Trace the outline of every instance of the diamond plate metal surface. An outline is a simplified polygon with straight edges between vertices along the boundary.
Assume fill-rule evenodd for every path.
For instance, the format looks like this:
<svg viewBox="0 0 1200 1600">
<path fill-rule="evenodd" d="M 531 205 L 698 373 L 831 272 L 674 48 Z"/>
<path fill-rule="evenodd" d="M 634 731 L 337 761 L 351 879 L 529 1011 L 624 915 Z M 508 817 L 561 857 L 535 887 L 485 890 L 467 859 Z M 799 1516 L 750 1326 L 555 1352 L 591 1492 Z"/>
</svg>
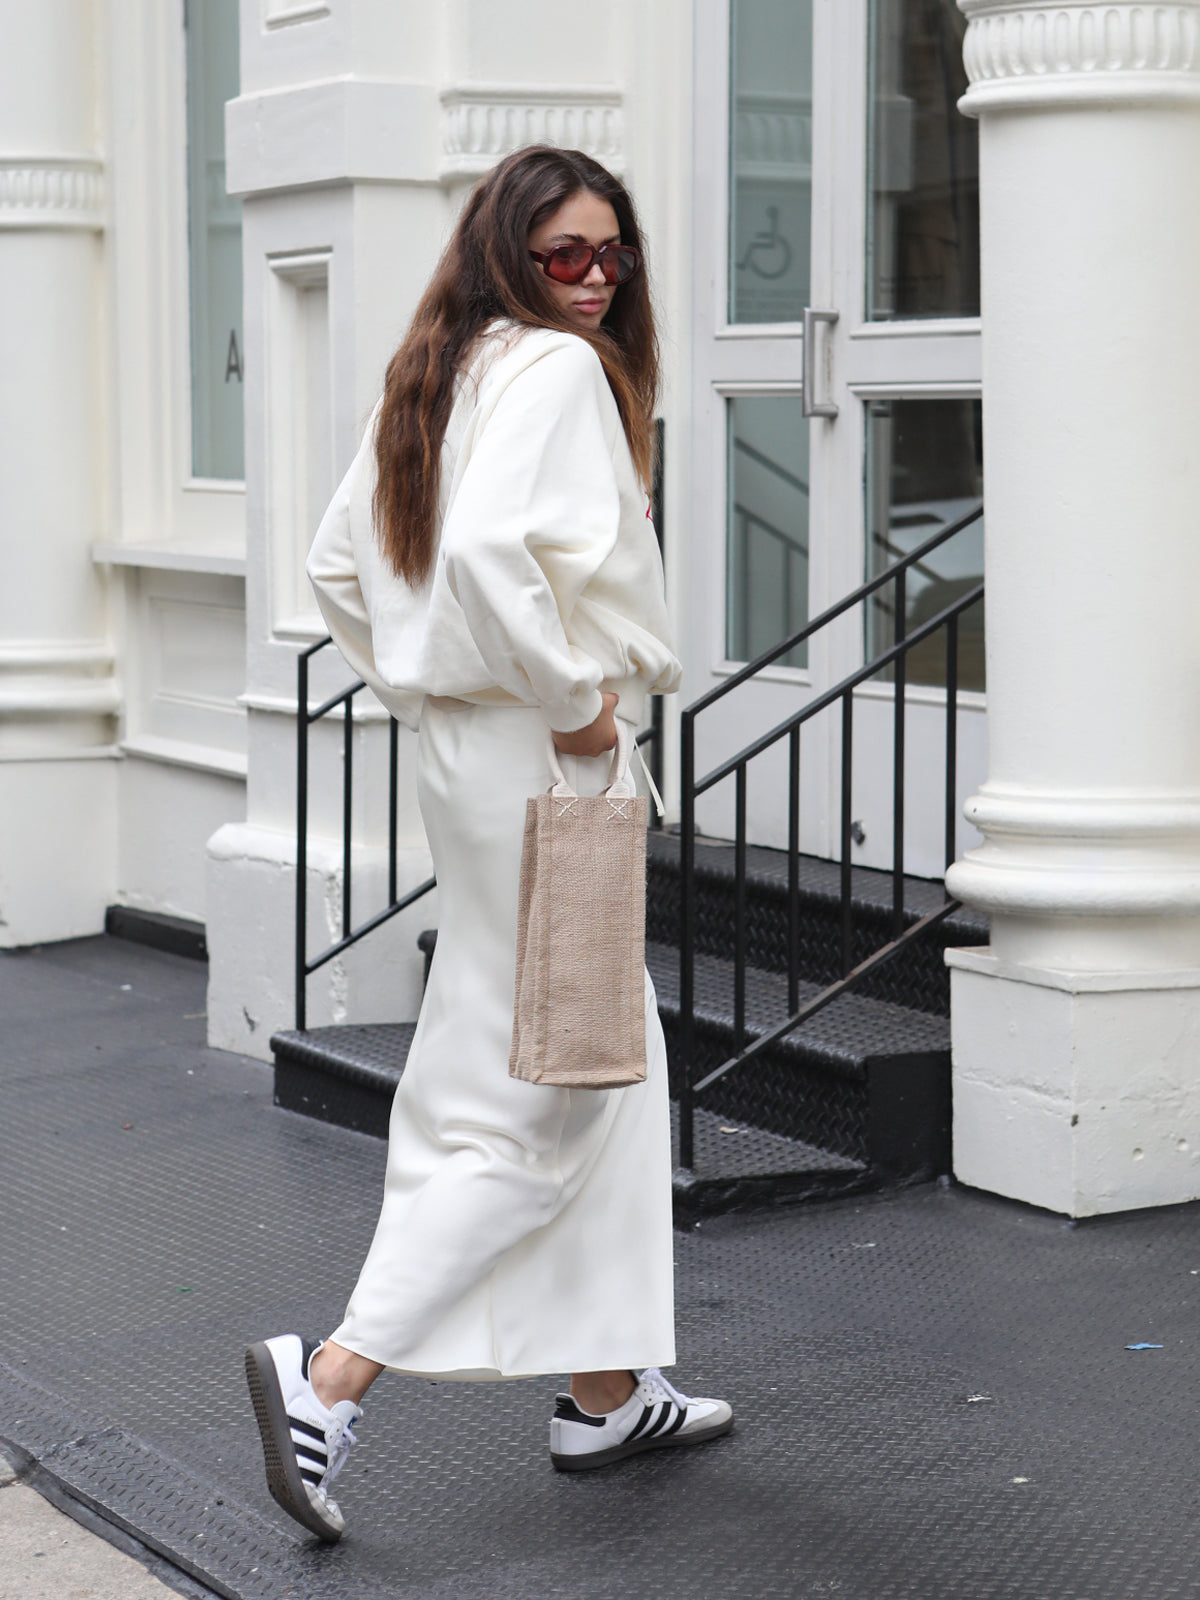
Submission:
<svg viewBox="0 0 1200 1600">
<path fill-rule="evenodd" d="M 384 1378 L 367 1399 L 360 1446 L 338 1487 L 351 1531 L 339 1547 L 316 1547 L 268 1499 L 239 1362 L 247 1340 L 292 1327 L 321 1334 L 338 1318 L 375 1221 L 385 1150 L 380 1142 L 273 1107 L 270 1068 L 203 1048 L 203 967 L 115 941 L 94 940 L 0 958 L 0 1362 L 0 1435 L 33 1454 L 83 1498 L 230 1597 L 302 1600 L 492 1600 L 751 1600 L 816 1596 L 858 1600 L 1171 1600 L 1195 1593 L 1200 1535 L 1194 1465 L 1200 1366 L 1194 1357 L 1200 1274 L 1200 1210 L 1191 1206 L 1080 1225 L 961 1190 L 934 1186 L 813 1207 L 714 1219 L 677 1236 L 680 1384 L 732 1399 L 739 1423 L 731 1438 L 693 1452 L 659 1452 L 593 1475 L 555 1475 L 545 1445 L 554 1379 L 476 1386 Z"/>
<path fill-rule="evenodd" d="M 942 955 L 946 947 L 988 943 L 988 919 L 964 908 L 867 976 L 858 987 L 858 994 L 949 1017 L 949 979 Z M 802 855 L 799 860 L 799 961 L 801 976 L 822 987 L 840 977 L 840 864 Z M 787 853 L 752 845 L 747 850 L 746 926 L 748 959 L 752 966 L 781 972 L 787 970 Z M 732 842 L 703 838 L 696 842 L 697 951 L 717 958 L 729 956 L 734 916 L 734 852 Z M 647 836 L 647 939 L 677 946 L 679 937 L 679 835 L 657 830 Z M 853 959 L 860 962 L 890 939 L 893 884 L 890 873 L 855 866 L 852 871 Z M 945 902 L 942 883 L 908 876 L 904 879 L 905 920 L 910 924 Z"/>
</svg>

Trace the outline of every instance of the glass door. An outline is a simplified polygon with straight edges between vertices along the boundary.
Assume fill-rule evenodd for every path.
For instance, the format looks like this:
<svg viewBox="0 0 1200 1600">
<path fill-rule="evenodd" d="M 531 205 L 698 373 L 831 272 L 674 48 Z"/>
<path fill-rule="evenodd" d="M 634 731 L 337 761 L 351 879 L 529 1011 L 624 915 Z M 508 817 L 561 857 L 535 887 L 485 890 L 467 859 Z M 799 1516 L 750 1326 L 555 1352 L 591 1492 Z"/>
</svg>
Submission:
<svg viewBox="0 0 1200 1600">
<path fill-rule="evenodd" d="M 685 694 L 700 694 L 973 505 L 982 493 L 978 310 L 978 221 L 975 125 L 960 115 L 962 19 L 952 0 L 698 0 L 693 553 Z M 834 684 L 894 637 L 886 594 L 863 613 L 851 612 L 700 717 L 696 758 L 702 771 Z M 909 666 L 906 854 L 910 871 L 940 876 L 944 666 L 939 643 L 914 656 Z M 891 683 L 865 686 L 856 700 L 854 808 L 857 862 L 891 865 Z M 806 726 L 802 754 L 801 847 L 819 856 L 837 853 L 840 764 L 837 723 L 829 712 Z M 906 600 L 910 630 L 979 579 L 983 540 L 979 526 L 953 540 L 913 572 Z M 982 618 L 970 613 L 960 643 L 960 793 L 970 793 L 984 775 Z M 786 841 L 786 779 L 781 748 L 776 769 L 753 773 L 748 796 L 749 837 L 762 844 Z M 697 813 L 704 831 L 729 836 L 731 799 L 717 790 Z"/>
</svg>

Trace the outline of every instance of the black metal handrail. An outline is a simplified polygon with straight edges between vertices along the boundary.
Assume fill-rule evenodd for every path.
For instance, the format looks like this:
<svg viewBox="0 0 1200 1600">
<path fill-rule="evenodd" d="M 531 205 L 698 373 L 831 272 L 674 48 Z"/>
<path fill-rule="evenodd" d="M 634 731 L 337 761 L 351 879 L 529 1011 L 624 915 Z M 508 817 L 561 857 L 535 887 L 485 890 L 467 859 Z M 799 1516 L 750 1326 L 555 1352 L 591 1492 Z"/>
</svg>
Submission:
<svg viewBox="0 0 1200 1600">
<path fill-rule="evenodd" d="M 436 877 L 431 877 L 402 897 L 397 896 L 398 747 L 398 723 L 394 717 L 389 719 L 388 902 L 384 909 L 355 928 L 351 924 L 351 895 L 354 699 L 366 686 L 360 678 L 310 711 L 308 701 L 308 671 L 311 658 L 332 642 L 328 635 L 300 652 L 298 659 L 297 711 L 297 845 L 295 933 L 295 1025 L 298 1032 L 306 1028 L 306 986 L 308 976 L 436 887 Z M 307 954 L 307 865 L 308 739 L 310 727 L 340 706 L 344 707 L 343 757 L 342 880 L 341 937 L 309 961 Z"/>
<path fill-rule="evenodd" d="M 955 857 L 957 765 L 958 628 L 961 615 L 984 598 L 982 582 L 907 635 L 907 570 L 983 515 L 981 505 L 928 538 L 902 558 L 685 708 L 681 715 L 680 910 L 680 1048 L 683 1066 L 680 1099 L 680 1160 L 684 1168 L 693 1167 L 695 1096 L 737 1067 L 762 1054 L 960 906 L 954 899 L 905 928 L 904 879 L 906 668 L 908 651 L 944 628 L 946 632 L 945 862 L 948 868 Z M 888 584 L 892 584 L 896 642 L 699 779 L 695 769 L 695 719 L 702 711 Z M 749 762 L 786 737 L 788 741 L 789 804 L 787 918 L 788 978 L 787 1021 L 748 1044 L 745 1011 L 747 951 L 746 921 L 747 771 Z M 801 1006 L 799 1002 L 799 804 L 801 728 L 808 720 L 841 701 L 840 978 Z M 890 666 L 894 672 L 892 938 L 853 967 L 852 846 L 853 691 Z M 696 914 L 695 872 L 696 798 L 730 776 L 735 778 L 733 1054 L 699 1081 L 693 1081 Z"/>
</svg>

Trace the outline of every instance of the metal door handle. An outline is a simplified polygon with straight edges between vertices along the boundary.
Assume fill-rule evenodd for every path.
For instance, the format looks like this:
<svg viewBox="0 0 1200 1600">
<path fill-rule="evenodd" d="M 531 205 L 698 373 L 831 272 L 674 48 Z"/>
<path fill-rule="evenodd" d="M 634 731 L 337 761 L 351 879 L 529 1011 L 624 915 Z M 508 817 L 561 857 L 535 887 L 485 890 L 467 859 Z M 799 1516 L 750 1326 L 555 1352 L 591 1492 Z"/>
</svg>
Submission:
<svg viewBox="0 0 1200 1600">
<path fill-rule="evenodd" d="M 818 322 L 833 324 L 839 320 L 839 313 L 835 310 L 823 310 L 805 306 L 803 314 L 802 414 L 806 417 L 836 418 L 840 409 L 833 401 L 817 402 L 815 396 L 817 361 L 815 327 Z"/>
</svg>

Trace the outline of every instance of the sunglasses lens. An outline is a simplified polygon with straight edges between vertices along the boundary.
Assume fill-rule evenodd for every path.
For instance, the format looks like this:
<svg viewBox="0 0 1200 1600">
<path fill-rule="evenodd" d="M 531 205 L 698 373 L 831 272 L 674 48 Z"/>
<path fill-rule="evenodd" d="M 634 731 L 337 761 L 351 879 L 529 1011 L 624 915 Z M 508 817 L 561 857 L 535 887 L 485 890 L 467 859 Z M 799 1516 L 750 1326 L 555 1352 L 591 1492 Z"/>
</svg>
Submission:
<svg viewBox="0 0 1200 1600">
<path fill-rule="evenodd" d="M 592 251 L 585 245 L 566 245 L 555 248 L 549 255 L 548 274 L 554 279 L 563 283 L 574 284 L 580 282 L 590 268 L 592 256 Z"/>
<path fill-rule="evenodd" d="M 606 282 L 610 284 L 621 284 L 632 278 L 638 268 L 638 256 L 632 248 L 626 247 L 608 248 L 602 258 L 602 263 Z"/>
</svg>

